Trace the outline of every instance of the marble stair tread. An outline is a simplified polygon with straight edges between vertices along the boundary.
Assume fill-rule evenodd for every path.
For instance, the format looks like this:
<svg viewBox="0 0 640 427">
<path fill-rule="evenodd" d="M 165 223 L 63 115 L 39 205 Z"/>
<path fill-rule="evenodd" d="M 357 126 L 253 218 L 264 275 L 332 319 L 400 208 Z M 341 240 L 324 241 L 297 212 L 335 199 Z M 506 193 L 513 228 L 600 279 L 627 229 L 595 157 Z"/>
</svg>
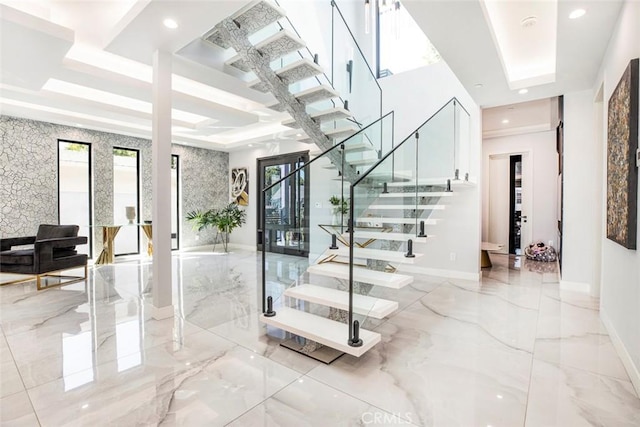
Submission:
<svg viewBox="0 0 640 427">
<path fill-rule="evenodd" d="M 345 146 L 345 150 L 344 151 L 348 153 L 371 152 L 375 152 L 377 153 L 376 149 L 368 142 L 359 142 L 357 143 L 346 144 Z"/>
<path fill-rule="evenodd" d="M 431 192 L 417 192 L 419 193 L 411 192 L 404 193 L 398 192 L 392 192 L 381 194 L 380 193 L 379 197 L 384 198 L 402 198 L 423 197 L 449 197 L 455 194 L 452 192 L 438 192 L 435 191 Z"/>
<path fill-rule="evenodd" d="M 323 122 L 327 121 L 338 120 L 348 118 L 353 116 L 348 110 L 340 107 L 336 107 L 330 109 L 310 114 L 310 117 L 318 122 Z M 282 122 L 282 125 L 293 128 L 298 128 L 297 122 L 293 118 Z"/>
<path fill-rule="evenodd" d="M 355 220 L 357 224 L 365 223 L 374 224 L 416 224 L 416 219 L 417 218 L 409 218 L 387 217 L 360 217 Z M 435 225 L 439 222 L 437 219 L 430 219 L 432 218 L 422 219 L 418 218 L 417 222 L 424 221 L 426 225 Z"/>
<path fill-rule="evenodd" d="M 366 209 L 371 210 L 402 210 L 407 209 L 430 210 L 444 210 L 446 205 L 430 204 L 421 204 L 417 205 L 413 204 L 391 205 L 376 204 L 372 204 Z"/>
<path fill-rule="evenodd" d="M 404 264 L 413 264 L 415 260 L 423 256 L 423 254 L 417 253 L 414 252 L 415 257 L 405 257 L 405 253 L 400 251 L 395 251 L 364 248 L 354 248 L 354 258 L 363 259 L 372 259 Z M 340 247 L 337 249 L 328 249 L 325 253 L 329 255 L 335 255 L 349 258 L 349 248 L 345 247 Z"/>
<path fill-rule="evenodd" d="M 288 30 L 283 29 L 271 36 L 255 45 L 256 49 L 261 53 L 266 60 L 272 61 L 292 52 L 302 49 L 306 46 L 305 42 Z M 242 71 L 247 72 L 251 71 L 247 62 L 243 59 L 241 55 L 237 54 L 224 63 L 227 65 L 234 67 Z"/>
<path fill-rule="evenodd" d="M 376 168 L 377 169 L 386 169 L 384 170 L 373 170 L 366 176 L 373 179 L 377 182 L 381 183 L 386 182 L 391 182 L 390 172 L 388 171 L 386 167 Z M 414 175 L 416 170 L 395 170 L 393 173 L 393 177 L 397 180 L 404 180 L 399 182 L 411 182 L 412 179 L 414 183 L 415 181 Z"/>
<path fill-rule="evenodd" d="M 356 166 L 367 166 L 372 165 L 378 162 L 380 160 L 376 157 L 372 157 L 370 158 L 366 158 L 351 160 L 347 160 L 346 162 L 351 165 Z"/>
<path fill-rule="evenodd" d="M 286 16 L 286 12 L 281 8 L 269 1 L 263 0 L 258 0 L 247 4 L 229 17 L 240 25 L 248 34 L 252 34 Z M 203 39 L 208 42 L 227 49 L 231 46 L 224 41 L 220 36 L 219 32 L 214 28 L 204 35 Z"/>
<path fill-rule="evenodd" d="M 299 336 L 307 338 L 332 348 L 357 357 L 360 357 L 378 343 L 382 339 L 380 334 L 360 328 L 360 337 L 363 341 L 363 345 L 359 347 L 352 347 L 348 345 L 349 329 L 348 324 L 335 321 L 294 309 L 285 307 L 281 307 L 276 310 L 276 315 L 272 317 L 267 317 L 261 314 L 261 322 L 278 328 Z"/>
<path fill-rule="evenodd" d="M 373 170 L 373 171 L 368 172 L 366 178 L 372 180 L 376 182 L 379 182 L 388 177 L 388 172 L 382 171 Z M 414 172 L 414 171 L 407 170 L 405 171 L 400 170 L 394 172 L 394 176 L 398 179 L 405 179 L 410 180 Z M 334 178 L 334 180 L 341 180 L 338 178 Z"/>
<path fill-rule="evenodd" d="M 354 233 L 354 237 L 358 239 L 392 240 L 395 241 L 406 241 L 411 238 L 415 242 L 422 243 L 426 243 L 428 239 L 435 237 L 433 235 L 429 235 L 425 237 L 417 237 L 415 233 L 384 232 L 380 231 L 375 231 L 356 230 Z"/>
<path fill-rule="evenodd" d="M 417 185 L 421 186 L 439 186 L 446 187 L 447 183 L 447 179 L 451 179 L 451 186 L 474 186 L 477 184 L 471 181 L 457 180 L 445 177 L 440 178 L 434 178 L 422 179 L 418 180 Z M 408 187 L 416 185 L 415 179 L 411 181 L 387 182 L 388 187 Z"/>
<path fill-rule="evenodd" d="M 357 132 L 358 128 L 355 124 L 351 125 L 325 131 L 323 130 L 324 134 L 330 139 L 336 139 L 345 138 L 350 136 Z M 304 135 L 297 141 L 305 143 L 311 142 L 311 138 L 305 135 Z"/>
<path fill-rule="evenodd" d="M 288 288 L 284 293 L 287 296 L 313 303 L 348 311 L 349 307 L 349 293 L 335 289 L 309 284 L 304 284 Z M 371 317 L 378 319 L 382 319 L 396 311 L 399 307 L 397 302 L 354 293 L 353 298 L 353 307 L 354 313 Z"/>
<path fill-rule="evenodd" d="M 323 68 L 309 59 L 303 58 L 275 71 L 275 74 L 282 80 L 284 84 L 288 85 L 323 73 Z M 248 83 L 248 87 L 264 93 L 270 92 L 267 85 L 259 79 L 256 79 Z"/>
<path fill-rule="evenodd" d="M 354 279 L 355 281 L 393 289 L 400 289 L 414 281 L 413 276 L 366 269 L 367 268 L 354 267 L 353 270 Z M 349 280 L 349 266 L 345 264 L 333 263 L 323 263 L 309 266 L 307 270 L 308 273 L 345 280 Z"/>
<path fill-rule="evenodd" d="M 328 100 L 339 97 L 339 93 L 328 85 L 320 85 L 294 94 L 294 97 L 300 102 L 305 105 L 314 104 L 312 103 Z M 266 106 L 269 108 L 280 112 L 285 111 L 285 106 L 277 102 Z"/>
</svg>

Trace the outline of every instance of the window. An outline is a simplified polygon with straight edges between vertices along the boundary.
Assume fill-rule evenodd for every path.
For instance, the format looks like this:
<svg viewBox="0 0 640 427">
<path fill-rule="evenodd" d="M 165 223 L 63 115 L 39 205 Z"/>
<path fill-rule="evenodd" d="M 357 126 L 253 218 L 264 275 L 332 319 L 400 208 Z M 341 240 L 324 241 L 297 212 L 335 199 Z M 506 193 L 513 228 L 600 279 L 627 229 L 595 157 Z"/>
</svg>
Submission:
<svg viewBox="0 0 640 427">
<path fill-rule="evenodd" d="M 88 245 L 78 245 L 76 251 L 92 256 L 92 235 L 91 231 L 92 215 L 91 156 L 91 144 L 70 141 L 58 140 L 58 220 L 60 224 L 74 224 L 80 226 L 78 236 L 88 236 Z"/>
<path fill-rule="evenodd" d="M 175 250 L 179 249 L 179 240 L 180 218 L 179 212 L 180 212 L 179 205 L 180 201 L 179 184 L 179 155 L 171 155 L 171 200 L 172 204 L 171 219 L 171 249 Z"/>
<path fill-rule="evenodd" d="M 113 148 L 113 220 L 115 225 L 123 225 L 114 240 L 114 255 L 122 255 L 139 254 L 140 242 L 140 229 L 136 224 L 140 223 L 139 197 L 139 150 L 124 148 Z"/>
<path fill-rule="evenodd" d="M 377 39 L 378 78 L 380 78 L 439 62 L 441 56 L 399 0 L 377 0 Z"/>
</svg>

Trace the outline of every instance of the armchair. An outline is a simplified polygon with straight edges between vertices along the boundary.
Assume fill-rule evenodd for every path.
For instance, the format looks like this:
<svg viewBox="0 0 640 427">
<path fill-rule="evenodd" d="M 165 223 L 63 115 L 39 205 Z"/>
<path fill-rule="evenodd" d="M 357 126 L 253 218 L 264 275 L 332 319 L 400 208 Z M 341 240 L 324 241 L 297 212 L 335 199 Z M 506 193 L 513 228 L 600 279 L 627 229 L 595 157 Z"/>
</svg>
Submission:
<svg viewBox="0 0 640 427">
<path fill-rule="evenodd" d="M 53 286 L 60 286 L 87 279 L 87 255 L 77 253 L 76 245 L 87 244 L 87 237 L 77 236 L 79 227 L 75 225 L 53 225 L 41 224 L 36 236 L 0 239 L 0 272 L 36 276 L 37 289 L 42 290 L 41 277 L 56 277 L 62 279 L 71 279 Z M 84 277 L 65 276 L 50 274 L 65 270 L 84 267 Z M 34 245 L 29 249 L 13 249 L 14 246 Z M 28 278 L 11 282 L 16 283 L 33 279 Z"/>
</svg>

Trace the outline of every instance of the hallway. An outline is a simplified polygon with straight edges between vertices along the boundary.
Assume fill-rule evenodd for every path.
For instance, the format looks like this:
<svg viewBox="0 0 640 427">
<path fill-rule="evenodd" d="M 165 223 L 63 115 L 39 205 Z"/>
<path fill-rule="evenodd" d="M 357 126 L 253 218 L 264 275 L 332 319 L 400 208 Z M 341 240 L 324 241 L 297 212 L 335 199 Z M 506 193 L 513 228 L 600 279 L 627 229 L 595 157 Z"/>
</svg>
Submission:
<svg viewBox="0 0 640 427">
<path fill-rule="evenodd" d="M 598 316 L 598 301 L 581 294 L 560 291 L 555 264 L 525 262 L 519 268 L 514 257 L 492 254 L 493 268 L 484 270 L 481 283 L 417 275 L 414 283 L 397 292 L 400 310 L 388 320 L 366 320 L 384 337 L 382 342 L 359 359 L 346 354 L 328 366 L 278 346 L 282 332 L 258 323 L 260 254 L 238 250 L 228 255 L 187 251 L 173 256 L 175 318 L 161 321 L 150 320 L 150 261 L 123 262 L 91 269 L 89 282 L 36 293 L 35 282 L 0 287 L 1 367 L 2 382 L 0 408 L 2 425 L 21 426 L 114 425 L 299 426 L 394 425 L 439 426 L 640 426 L 640 402 Z M 281 277 L 298 277 L 306 267 L 306 259 L 283 255 L 268 271 Z"/>
</svg>

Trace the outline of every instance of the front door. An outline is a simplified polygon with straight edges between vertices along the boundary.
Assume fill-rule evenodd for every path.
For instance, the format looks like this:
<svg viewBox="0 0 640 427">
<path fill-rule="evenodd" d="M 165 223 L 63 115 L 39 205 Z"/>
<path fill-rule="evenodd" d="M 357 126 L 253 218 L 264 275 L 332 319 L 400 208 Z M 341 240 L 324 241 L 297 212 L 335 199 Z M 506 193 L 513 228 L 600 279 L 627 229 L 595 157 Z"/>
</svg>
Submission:
<svg viewBox="0 0 640 427">
<path fill-rule="evenodd" d="M 308 219 L 309 181 L 308 170 L 304 169 L 283 180 L 287 175 L 308 163 L 309 159 L 308 152 L 294 153 L 265 158 L 257 159 L 258 186 L 260 190 L 258 207 L 257 240 L 258 250 L 262 250 L 262 245 L 266 244 L 266 251 L 271 252 L 302 256 L 308 256 L 309 246 L 309 223 Z M 265 230 L 261 229 L 264 216 Z M 266 192 L 261 190 L 267 188 Z"/>
</svg>

